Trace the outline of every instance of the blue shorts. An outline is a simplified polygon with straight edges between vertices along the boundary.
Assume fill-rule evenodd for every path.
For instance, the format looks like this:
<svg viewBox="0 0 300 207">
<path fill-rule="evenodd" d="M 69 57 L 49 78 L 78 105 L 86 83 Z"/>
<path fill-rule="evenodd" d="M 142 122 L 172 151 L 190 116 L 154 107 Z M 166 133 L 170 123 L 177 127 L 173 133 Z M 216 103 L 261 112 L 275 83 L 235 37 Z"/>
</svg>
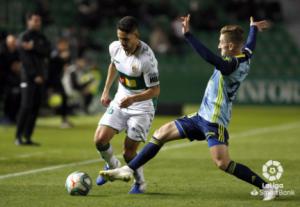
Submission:
<svg viewBox="0 0 300 207">
<path fill-rule="evenodd" d="M 196 140 L 207 140 L 209 148 L 210 147 L 222 144 L 228 145 L 228 143 L 229 135 L 227 129 L 223 126 L 216 123 L 212 123 L 205 120 L 200 116 L 196 113 L 196 114 L 189 116 L 185 116 L 176 120 L 175 121 L 176 126 L 178 129 L 181 137 L 190 139 L 191 141 Z"/>
</svg>

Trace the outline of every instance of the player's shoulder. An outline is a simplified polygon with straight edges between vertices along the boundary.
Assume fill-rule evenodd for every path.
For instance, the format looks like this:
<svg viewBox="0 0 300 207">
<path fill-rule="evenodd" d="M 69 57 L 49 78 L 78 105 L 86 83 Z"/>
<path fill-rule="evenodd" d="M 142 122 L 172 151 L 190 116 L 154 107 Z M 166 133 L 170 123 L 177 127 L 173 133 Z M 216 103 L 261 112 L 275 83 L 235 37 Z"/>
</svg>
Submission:
<svg viewBox="0 0 300 207">
<path fill-rule="evenodd" d="M 153 60 L 154 59 L 156 60 L 154 53 L 148 44 L 142 41 L 141 40 L 141 44 L 140 55 L 139 55 L 141 59 L 143 59 L 145 61 Z"/>
<path fill-rule="evenodd" d="M 121 48 L 121 43 L 118 41 L 112 41 L 114 42 L 110 43 L 109 48 L 109 52 L 111 56 L 115 56 L 117 53 Z"/>
<path fill-rule="evenodd" d="M 111 50 L 113 50 L 121 47 L 121 43 L 118 41 L 114 41 L 110 43 L 109 48 Z"/>
<path fill-rule="evenodd" d="M 142 63 L 143 66 L 145 66 L 145 68 L 157 68 L 157 61 L 153 51 L 152 50 L 149 45 L 144 42 L 141 41 L 141 46 L 140 51 L 139 58 Z"/>
<path fill-rule="evenodd" d="M 140 48 L 141 54 L 153 55 L 154 57 L 154 54 L 150 46 L 146 43 L 142 41 L 140 41 L 141 45 L 141 50 Z"/>
<path fill-rule="evenodd" d="M 249 61 L 251 57 L 251 56 L 248 52 L 248 51 L 243 49 L 242 53 L 233 57 L 237 60 L 238 64 L 245 63 L 250 63 L 250 61 Z"/>
</svg>

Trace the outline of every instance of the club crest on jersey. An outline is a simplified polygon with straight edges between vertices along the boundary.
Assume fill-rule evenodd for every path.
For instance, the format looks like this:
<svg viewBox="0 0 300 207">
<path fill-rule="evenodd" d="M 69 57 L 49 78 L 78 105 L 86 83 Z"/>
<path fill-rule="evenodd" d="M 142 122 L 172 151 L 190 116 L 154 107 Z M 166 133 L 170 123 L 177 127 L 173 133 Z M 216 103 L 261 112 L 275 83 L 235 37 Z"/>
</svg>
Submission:
<svg viewBox="0 0 300 207">
<path fill-rule="evenodd" d="M 138 71 L 138 67 L 135 65 L 132 66 L 132 71 L 133 73 L 137 73 Z"/>
</svg>

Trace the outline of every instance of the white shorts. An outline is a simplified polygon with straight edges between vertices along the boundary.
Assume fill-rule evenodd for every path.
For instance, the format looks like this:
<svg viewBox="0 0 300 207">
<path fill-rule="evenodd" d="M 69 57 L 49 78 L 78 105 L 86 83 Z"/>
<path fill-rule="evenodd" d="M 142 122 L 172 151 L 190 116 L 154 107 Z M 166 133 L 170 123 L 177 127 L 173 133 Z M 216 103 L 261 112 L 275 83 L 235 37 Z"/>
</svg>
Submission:
<svg viewBox="0 0 300 207">
<path fill-rule="evenodd" d="M 141 141 L 145 142 L 154 117 L 154 112 L 150 112 L 140 111 L 124 108 L 118 108 L 120 107 L 113 105 L 115 104 L 110 104 L 106 111 L 99 121 L 98 125 L 103 125 L 108 126 L 115 129 L 119 132 L 120 132 L 125 129 L 128 137 L 129 138 L 135 141 Z"/>
</svg>

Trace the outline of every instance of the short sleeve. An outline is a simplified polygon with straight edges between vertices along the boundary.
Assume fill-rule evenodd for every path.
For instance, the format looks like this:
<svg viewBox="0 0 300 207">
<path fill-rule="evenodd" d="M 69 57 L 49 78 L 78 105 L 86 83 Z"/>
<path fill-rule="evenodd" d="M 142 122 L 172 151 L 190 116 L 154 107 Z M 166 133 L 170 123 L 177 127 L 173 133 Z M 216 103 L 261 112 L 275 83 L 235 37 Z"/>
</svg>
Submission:
<svg viewBox="0 0 300 207">
<path fill-rule="evenodd" d="M 143 65 L 143 72 L 145 84 L 148 87 L 152 87 L 158 85 L 159 85 L 159 76 L 157 64 L 157 61 L 153 54 L 152 54 L 148 56 L 147 61 L 146 59 Z"/>
<path fill-rule="evenodd" d="M 113 62 L 119 47 L 120 43 L 117 41 L 112 42 L 109 46 L 109 52 L 111 59 L 112 64 Z"/>
</svg>

